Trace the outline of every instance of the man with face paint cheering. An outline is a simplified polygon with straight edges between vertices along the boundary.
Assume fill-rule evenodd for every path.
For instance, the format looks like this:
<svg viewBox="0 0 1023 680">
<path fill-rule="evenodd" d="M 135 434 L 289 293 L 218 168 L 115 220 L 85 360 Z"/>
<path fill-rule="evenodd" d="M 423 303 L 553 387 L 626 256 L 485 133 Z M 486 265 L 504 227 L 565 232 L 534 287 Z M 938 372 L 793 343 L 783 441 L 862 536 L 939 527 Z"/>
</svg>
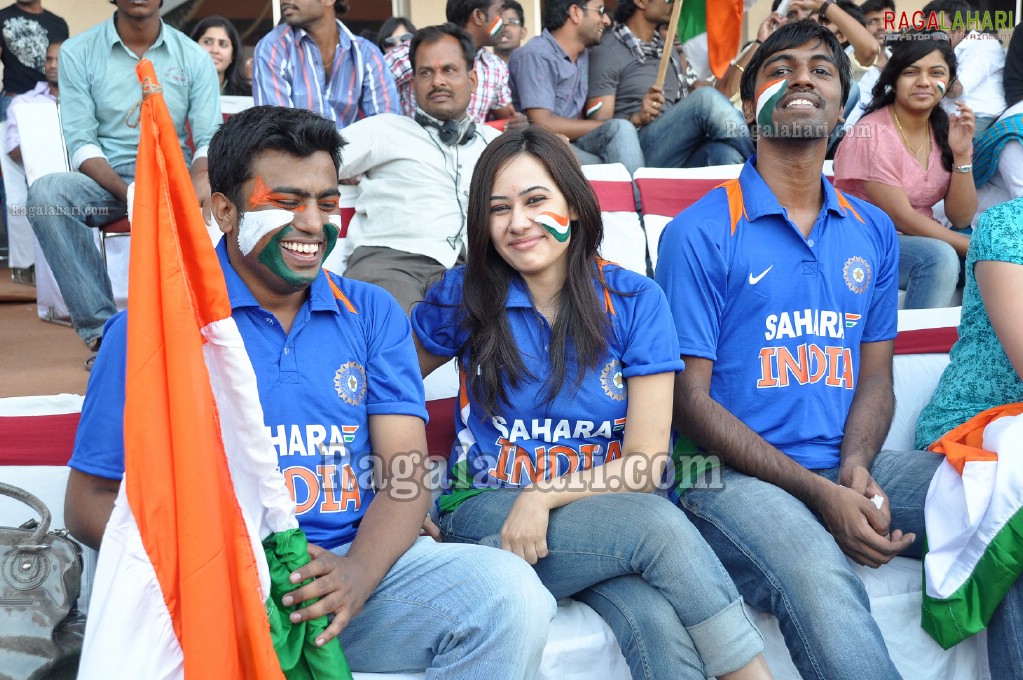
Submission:
<svg viewBox="0 0 1023 680">
<path fill-rule="evenodd" d="M 337 175 L 343 141 L 332 123 L 304 110 L 256 106 L 229 119 L 211 142 L 210 176 L 215 216 L 224 236 L 217 249 L 235 322 L 254 370 L 265 423 L 294 500 L 299 524 L 308 537 L 311 561 L 292 577 L 295 583 L 313 580 L 283 599 L 285 606 L 300 605 L 290 616 L 296 623 L 328 615 L 334 619 L 315 643 L 322 644 L 336 636 L 353 671 L 394 672 L 428 668 L 428 678 L 486 678 L 525 680 L 534 676 L 556 605 L 527 565 L 510 554 L 467 545 L 441 544 L 416 536 L 432 499 L 427 484 L 424 392 L 408 320 L 390 297 L 379 288 L 322 271 L 322 261 L 337 240 L 338 194 Z M 68 489 L 68 524 L 76 538 L 98 548 L 123 474 L 126 316 L 118 315 L 109 325 L 84 406 Z"/>
<path fill-rule="evenodd" d="M 465 110 L 477 81 L 477 70 L 473 70 L 474 46 L 470 36 L 451 23 L 417 30 L 409 46 L 415 73 L 414 82 L 418 104 L 415 118 L 387 114 L 361 120 L 350 127 L 341 178 L 361 176 L 354 215 L 345 245 L 353 249 L 344 276 L 380 285 L 393 295 L 406 311 L 423 298 L 429 286 L 462 257 L 470 180 L 477 161 L 488 142 L 499 135 L 493 127 L 475 124 Z"/>
<path fill-rule="evenodd" d="M 117 0 L 113 18 L 65 42 L 61 48 L 59 75 L 61 125 L 74 172 L 49 174 L 32 184 L 28 198 L 29 219 L 80 337 L 93 351 L 98 347 L 105 321 L 116 312 L 111 286 L 98 249 L 94 245 L 94 228 L 126 216 L 127 185 L 134 179 L 139 132 L 137 125 L 140 102 L 135 67 L 141 57 L 151 60 L 156 71 L 187 162 L 191 160 L 192 180 L 204 209 L 208 211 L 209 185 L 206 175 L 206 151 L 216 126 L 222 122 L 217 75 L 208 54 L 189 37 L 162 22 L 159 12 L 161 0 Z M 195 147 L 194 157 L 188 142 L 190 133 Z"/>
<path fill-rule="evenodd" d="M 471 38 L 474 48 L 474 66 L 476 80 L 467 109 L 470 120 L 481 125 L 489 119 L 508 119 L 512 127 L 522 127 L 529 124 L 524 115 L 516 113 L 513 107 L 508 68 L 502 59 L 486 48 L 498 46 L 503 32 L 503 20 L 501 15 L 504 8 L 504 0 L 448 0 L 446 7 L 446 20 L 464 30 Z M 401 102 L 401 110 L 406 116 L 414 117 L 419 96 L 415 85 L 414 66 L 411 59 L 411 44 L 405 43 L 388 52 L 385 57 L 396 82 Z"/>
<path fill-rule="evenodd" d="M 836 191 L 821 174 L 829 135 L 838 123 L 850 87 L 849 60 L 832 32 L 812 20 L 784 24 L 765 40 L 745 69 L 740 87 L 744 115 L 757 137 L 757 154 L 747 161 L 739 177 L 711 191 L 667 226 L 660 243 L 656 276 L 672 308 L 685 367 L 675 385 L 674 426 L 703 449 L 721 456 L 720 487 L 676 488 L 675 499 L 714 549 L 749 603 L 776 616 L 801 677 L 836 680 L 900 678 L 870 611 L 865 589 L 846 558 L 875 569 L 900 554 L 919 557 L 924 527 L 923 502 L 939 456 L 927 452 L 879 452 L 893 415 L 892 353 L 897 330 L 898 242 L 892 221 L 875 206 Z"/>
<path fill-rule="evenodd" d="M 400 110 L 393 79 L 384 63 L 382 54 L 375 44 L 354 34 L 335 16 L 334 0 L 282 0 L 281 10 L 284 23 L 259 40 L 254 53 L 252 85 L 255 103 L 308 109 L 332 121 L 340 129 L 363 117 Z"/>
</svg>

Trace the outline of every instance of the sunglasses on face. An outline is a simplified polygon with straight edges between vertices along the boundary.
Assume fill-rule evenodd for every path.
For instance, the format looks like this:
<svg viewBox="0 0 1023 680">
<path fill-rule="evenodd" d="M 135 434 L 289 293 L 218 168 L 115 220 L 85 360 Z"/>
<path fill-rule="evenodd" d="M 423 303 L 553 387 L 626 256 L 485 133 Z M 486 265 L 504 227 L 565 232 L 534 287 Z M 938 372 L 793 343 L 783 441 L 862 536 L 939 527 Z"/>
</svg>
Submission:
<svg viewBox="0 0 1023 680">
<path fill-rule="evenodd" d="M 387 48 L 391 48 L 403 43 L 409 42 L 413 38 L 413 33 L 406 33 L 396 38 L 392 36 L 384 39 L 382 42 L 383 46 Z"/>
</svg>

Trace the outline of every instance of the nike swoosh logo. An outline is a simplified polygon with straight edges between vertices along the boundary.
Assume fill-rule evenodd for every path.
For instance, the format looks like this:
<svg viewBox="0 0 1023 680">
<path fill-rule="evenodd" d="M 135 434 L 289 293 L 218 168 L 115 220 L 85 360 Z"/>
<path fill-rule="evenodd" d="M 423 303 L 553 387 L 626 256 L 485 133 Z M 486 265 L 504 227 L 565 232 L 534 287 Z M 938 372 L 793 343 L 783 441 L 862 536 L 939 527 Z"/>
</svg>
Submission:
<svg viewBox="0 0 1023 680">
<path fill-rule="evenodd" d="M 755 285 L 774 267 L 771 265 L 760 274 L 758 276 L 754 276 L 751 271 L 749 275 L 749 281 L 750 285 Z"/>
</svg>

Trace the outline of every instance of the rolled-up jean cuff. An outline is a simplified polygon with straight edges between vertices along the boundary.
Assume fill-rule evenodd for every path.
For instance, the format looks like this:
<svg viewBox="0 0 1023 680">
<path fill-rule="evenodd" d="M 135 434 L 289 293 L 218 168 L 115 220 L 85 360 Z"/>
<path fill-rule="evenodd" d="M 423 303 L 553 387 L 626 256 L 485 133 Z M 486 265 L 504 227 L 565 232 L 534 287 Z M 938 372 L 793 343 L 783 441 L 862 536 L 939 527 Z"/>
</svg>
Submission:
<svg viewBox="0 0 1023 680">
<path fill-rule="evenodd" d="M 764 641 L 761 635 L 748 616 L 741 598 L 734 601 L 712 617 L 687 629 L 704 663 L 704 669 L 707 677 L 717 677 L 723 674 L 733 672 L 743 667 L 764 650 Z"/>
</svg>

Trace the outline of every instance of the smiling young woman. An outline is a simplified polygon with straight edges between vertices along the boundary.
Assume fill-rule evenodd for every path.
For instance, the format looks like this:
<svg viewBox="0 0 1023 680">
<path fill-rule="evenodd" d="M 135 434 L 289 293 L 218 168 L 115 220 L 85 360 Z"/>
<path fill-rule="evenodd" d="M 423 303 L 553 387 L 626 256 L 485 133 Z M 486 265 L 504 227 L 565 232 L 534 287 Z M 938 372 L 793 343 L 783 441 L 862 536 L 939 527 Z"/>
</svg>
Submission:
<svg viewBox="0 0 1023 680">
<path fill-rule="evenodd" d="M 957 59 L 948 40 L 932 39 L 926 34 L 907 34 L 893 46 L 891 56 L 874 89 L 872 105 L 837 150 L 834 163 L 836 187 L 873 203 L 887 212 L 900 234 L 900 287 L 906 288 L 905 308 L 943 307 L 949 304 L 960 277 L 960 265 L 969 245 L 969 227 L 978 205 L 972 172 L 973 113 L 965 104 L 957 103 L 958 113 L 950 118 L 939 104 L 956 78 Z M 944 200 L 945 215 L 953 226 L 952 230 L 935 220 L 932 207 Z"/>
<path fill-rule="evenodd" d="M 451 487 L 440 500 L 440 526 L 448 541 L 479 543 L 505 549 L 527 561 L 555 597 L 574 597 L 597 609 L 616 633 L 635 678 L 770 678 L 761 653 L 764 643 L 743 612 L 741 597 L 716 556 L 687 517 L 667 500 L 650 493 L 662 479 L 667 458 L 674 377 L 683 366 L 664 293 L 650 280 L 597 257 L 603 229 L 597 200 L 567 144 L 540 126 L 502 134 L 488 146 L 475 167 L 469 195 L 467 265 L 450 270 L 411 312 L 423 375 L 456 357 L 462 378 L 461 407 L 455 418 L 459 437 L 451 456 Z"/>
<path fill-rule="evenodd" d="M 251 81 L 245 77 L 245 70 L 242 66 L 243 47 L 239 33 L 233 24 L 222 16 L 211 16 L 201 21 L 193 28 L 190 37 L 202 46 L 210 55 L 214 62 L 220 83 L 220 91 L 222 95 L 237 96 L 252 96 Z"/>
</svg>

